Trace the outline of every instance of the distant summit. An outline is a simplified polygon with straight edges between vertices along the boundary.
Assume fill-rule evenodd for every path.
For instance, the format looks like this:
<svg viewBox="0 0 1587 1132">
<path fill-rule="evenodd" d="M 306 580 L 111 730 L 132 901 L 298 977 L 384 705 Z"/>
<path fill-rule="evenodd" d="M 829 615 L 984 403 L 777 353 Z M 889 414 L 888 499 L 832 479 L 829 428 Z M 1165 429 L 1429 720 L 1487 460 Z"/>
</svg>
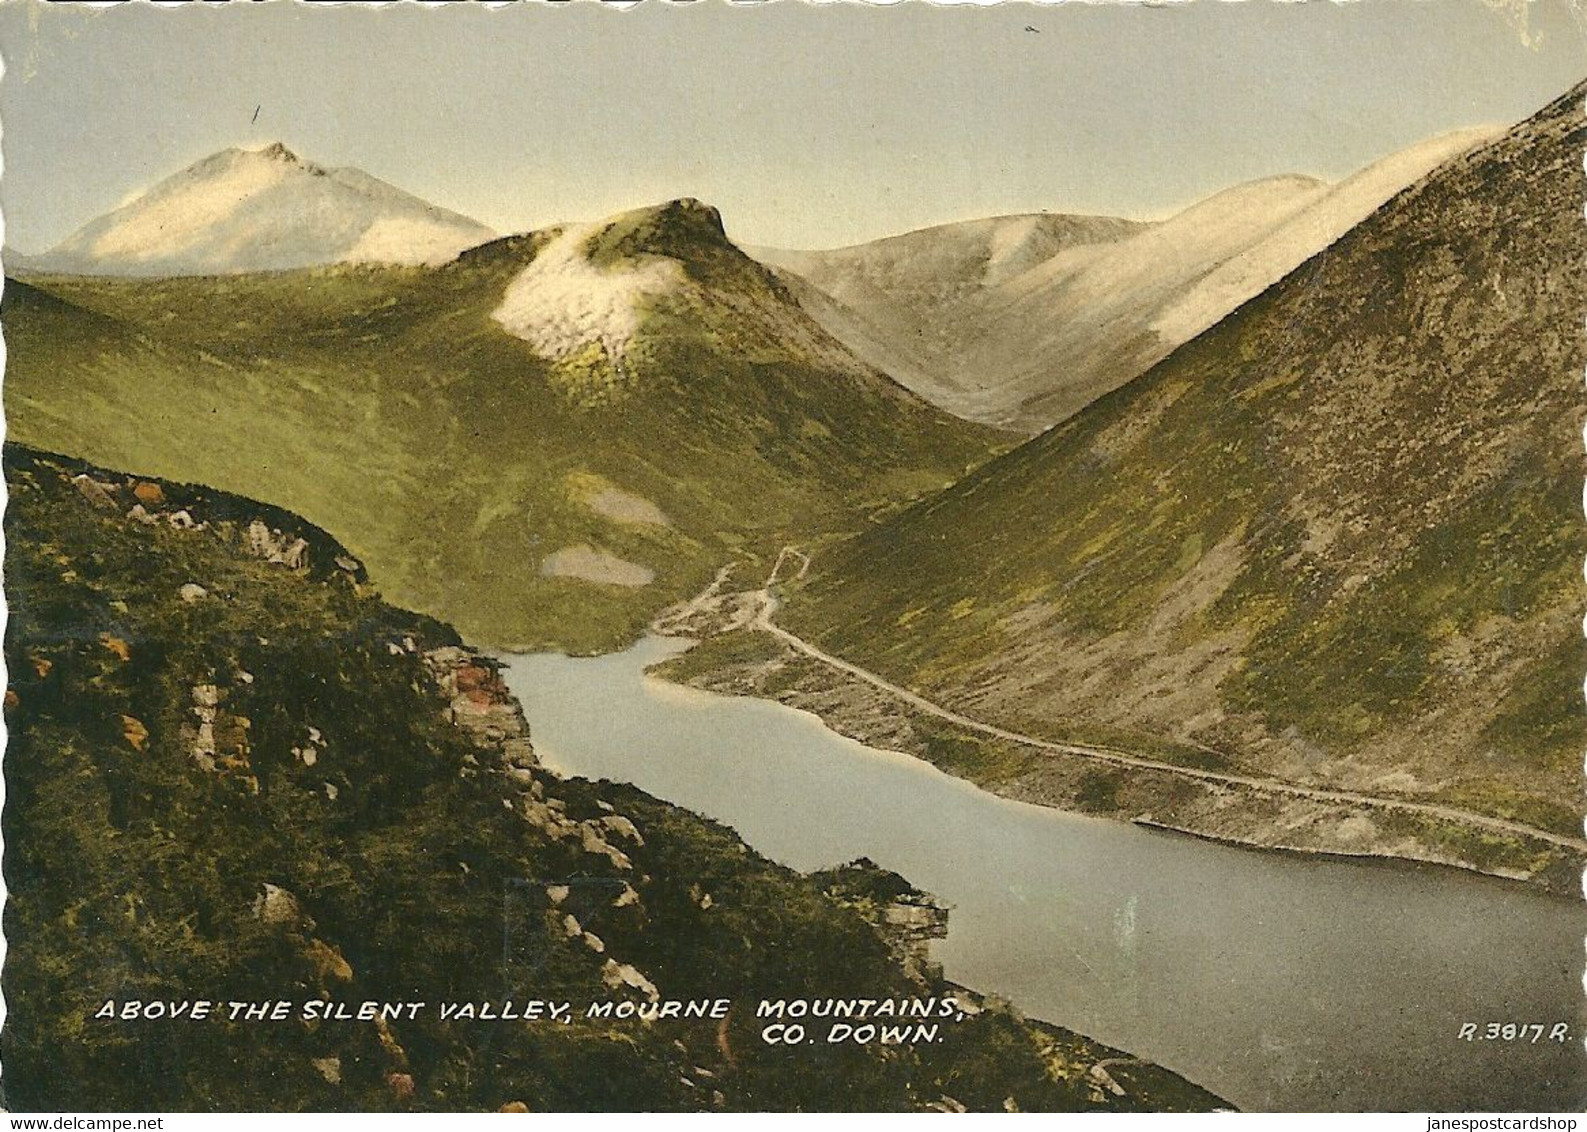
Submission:
<svg viewBox="0 0 1587 1132">
<path fill-rule="evenodd" d="M 258 149 L 230 148 L 206 157 L 82 228 L 49 252 L 15 263 L 30 271 L 98 275 L 178 276 L 246 273 L 342 263 L 439 264 L 495 236 L 491 230 L 468 218 L 433 205 L 354 168 L 326 168 L 304 159 L 279 141 Z"/>
<path fill-rule="evenodd" d="M 1337 184 L 1291 173 L 1231 186 L 1166 219 L 1144 223 L 1105 217 L 1042 214 L 999 217 L 943 225 L 847 248 L 819 251 L 756 249 L 757 258 L 776 268 L 812 317 L 853 352 L 941 407 L 972 420 L 1033 432 L 1049 427 L 1141 373 L 1328 247 L 1402 190 L 1499 131 L 1479 128 L 1433 138 L 1385 157 Z"/>
<path fill-rule="evenodd" d="M 573 365 L 581 375 L 574 384 L 587 385 L 597 374 L 603 382 L 619 373 L 632 380 L 645 366 L 633 349 L 640 338 L 695 336 L 713 353 L 725 341 L 763 355 L 819 359 L 822 366 L 899 395 L 903 390 L 866 367 L 810 319 L 775 275 L 728 240 L 717 208 L 687 197 L 629 210 L 592 223 L 559 226 L 535 234 L 536 250 L 509 284 L 492 318 L 546 360 Z M 499 241 L 508 255 L 523 242 L 523 236 Z M 656 315 L 670 312 L 674 319 L 657 321 Z"/>
</svg>

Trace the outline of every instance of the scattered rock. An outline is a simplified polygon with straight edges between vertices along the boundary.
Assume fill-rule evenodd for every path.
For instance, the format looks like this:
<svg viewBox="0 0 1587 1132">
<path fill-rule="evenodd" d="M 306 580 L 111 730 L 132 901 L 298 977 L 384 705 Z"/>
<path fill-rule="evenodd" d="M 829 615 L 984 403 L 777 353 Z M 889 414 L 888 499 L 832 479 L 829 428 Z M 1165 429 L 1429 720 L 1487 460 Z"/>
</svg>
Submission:
<svg viewBox="0 0 1587 1132">
<path fill-rule="evenodd" d="M 296 897 L 289 891 L 275 884 L 266 882 L 262 886 L 262 892 L 252 906 L 254 916 L 264 923 L 289 927 L 312 926 L 312 921 L 304 913 Z"/>
<path fill-rule="evenodd" d="M 126 742 L 136 750 L 140 752 L 145 750 L 149 734 L 147 727 L 138 719 L 129 715 L 121 715 L 122 735 Z"/>
<path fill-rule="evenodd" d="M 516 765 L 509 764 L 505 769 L 506 776 L 518 785 L 527 789 L 531 787 L 535 781 L 532 771 Z"/>
<path fill-rule="evenodd" d="M 659 1001 L 659 991 L 651 981 L 630 964 L 618 964 L 614 959 L 608 959 L 602 967 L 603 983 L 613 989 L 619 989 L 625 986 L 640 991 L 651 1001 Z"/>
<path fill-rule="evenodd" d="M 347 982 L 353 980 L 354 972 L 350 964 L 337 948 L 319 939 L 311 939 L 305 951 L 305 956 L 314 964 L 318 977 L 323 981 L 333 980 Z"/>
<path fill-rule="evenodd" d="M 526 822 L 558 840 L 579 835 L 580 827 L 564 817 L 549 806 L 530 797 L 525 797 L 520 800 L 519 812 Z M 511 808 L 511 801 L 504 799 L 504 803 Z"/>
<path fill-rule="evenodd" d="M 277 554 L 271 555 L 268 559 L 271 563 L 283 565 L 290 569 L 297 571 L 309 569 L 309 544 L 303 538 L 298 538 Z"/>
<path fill-rule="evenodd" d="M 1101 1062 L 1092 1066 L 1088 1071 L 1088 1076 L 1095 1084 L 1115 1097 L 1122 1097 L 1126 1095 L 1125 1090 L 1107 1070 Z"/>
<path fill-rule="evenodd" d="M 181 586 L 178 592 L 182 602 L 193 603 L 208 597 L 208 591 L 203 587 L 195 583 L 190 582 Z"/>
<path fill-rule="evenodd" d="M 601 819 L 603 825 L 608 829 L 624 837 L 641 847 L 646 843 L 637 828 L 630 819 L 624 816 L 613 814 L 609 814 Z"/>
<path fill-rule="evenodd" d="M 577 830 L 583 850 L 587 853 L 606 856 L 618 869 L 627 870 L 632 869 L 632 863 L 626 854 L 617 849 L 604 839 L 594 826 L 586 822 L 578 824 Z"/>
<path fill-rule="evenodd" d="M 105 509 L 119 509 L 114 494 L 115 486 L 99 483 L 84 473 L 73 477 L 71 481 L 83 497 L 94 506 Z"/>
<path fill-rule="evenodd" d="M 329 1084 L 338 1085 L 342 1082 L 340 1057 L 311 1058 L 311 1064 Z"/>
</svg>

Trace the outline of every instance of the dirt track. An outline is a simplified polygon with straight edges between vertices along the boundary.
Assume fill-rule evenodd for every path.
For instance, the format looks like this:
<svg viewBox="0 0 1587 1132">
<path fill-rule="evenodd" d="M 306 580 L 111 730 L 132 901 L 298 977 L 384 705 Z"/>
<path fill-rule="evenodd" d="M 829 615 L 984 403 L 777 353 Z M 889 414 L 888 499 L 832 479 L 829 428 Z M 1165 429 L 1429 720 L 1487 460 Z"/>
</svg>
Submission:
<svg viewBox="0 0 1587 1132">
<path fill-rule="evenodd" d="M 970 731 L 1042 751 L 1090 759 L 1106 765 L 1156 771 L 1202 781 L 1233 785 L 1273 795 L 1426 815 L 1507 834 L 1523 836 L 1580 852 L 1587 852 L 1587 840 L 1569 837 L 1520 823 L 1444 805 L 1302 786 L 1271 779 L 1193 768 L 1147 758 L 1112 749 L 1052 741 L 1020 733 L 967 717 L 933 702 L 851 662 L 832 655 L 775 624 L 772 619 L 778 605 L 773 589 L 784 562 L 792 555 L 802 559 L 799 577 L 809 568 L 809 557 L 791 546 L 782 549 L 762 588 L 757 592 L 758 608 L 750 627 L 771 634 L 801 654 L 876 687 L 913 708 Z"/>
</svg>

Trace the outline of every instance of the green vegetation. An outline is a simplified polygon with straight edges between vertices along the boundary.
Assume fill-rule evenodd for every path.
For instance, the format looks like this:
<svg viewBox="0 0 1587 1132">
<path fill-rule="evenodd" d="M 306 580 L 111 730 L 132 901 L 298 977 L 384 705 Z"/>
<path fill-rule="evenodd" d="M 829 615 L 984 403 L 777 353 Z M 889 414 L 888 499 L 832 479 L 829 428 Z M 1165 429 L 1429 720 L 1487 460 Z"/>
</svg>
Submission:
<svg viewBox="0 0 1587 1132">
<path fill-rule="evenodd" d="M 1030 750 L 999 740 L 976 735 L 924 713 L 911 713 L 911 726 L 921 745 L 920 754 L 938 768 L 984 786 L 991 786 L 1017 777 L 1029 769 L 1040 758 Z"/>
<path fill-rule="evenodd" d="M 773 638 L 764 633 L 744 631 L 708 637 L 685 652 L 652 667 L 649 671 L 657 676 L 685 685 L 695 678 L 727 668 L 755 665 L 774 661 L 782 655 L 783 650 Z"/>
<path fill-rule="evenodd" d="M 1490 146 L 1457 160 L 1399 197 L 1324 253 L 1127 386 L 940 494 L 817 556 L 808 581 L 792 589 L 781 621 L 807 638 L 949 705 L 973 693 L 978 714 L 1017 730 L 1060 738 L 1102 733 L 1132 750 L 1213 748 L 1241 767 L 1324 783 L 1394 781 L 1433 789 L 1458 780 L 1461 804 L 1580 835 L 1582 723 L 1579 569 L 1587 550 L 1581 515 L 1574 320 L 1587 301 L 1587 243 L 1569 186 L 1586 135 L 1576 90 Z"/>
<path fill-rule="evenodd" d="M 14 439 L 150 475 L 208 484 L 282 504 L 338 535 L 368 564 L 394 601 L 453 621 L 472 642 L 592 651 L 634 637 L 657 609 L 698 590 L 733 547 L 856 528 L 867 515 L 947 484 L 1002 441 L 996 434 L 938 413 L 855 361 L 810 323 L 772 277 L 726 241 L 711 210 L 681 203 L 628 215 L 592 248 L 593 257 L 677 256 L 691 286 L 649 311 L 619 375 L 602 350 L 551 363 L 491 319 L 507 288 L 550 235 L 515 236 L 476 249 L 445 268 L 333 268 L 248 276 L 159 280 L 40 278 L 7 286 L 3 309 L 8 349 L 6 408 Z M 627 586 L 540 574 L 542 560 L 560 548 L 588 545 L 655 571 L 651 585 Z M 600 513 L 569 486 L 592 476 L 654 504 L 671 525 L 622 521 Z"/>
<path fill-rule="evenodd" d="M 1076 799 L 1078 807 L 1085 812 L 1112 813 L 1118 809 L 1118 791 L 1123 784 L 1122 775 L 1117 771 L 1096 771 L 1086 773 L 1081 780 Z"/>
<path fill-rule="evenodd" d="M 211 489 L 129 477 L 8 445 L 5 529 L 9 619 L 5 835 L 4 1104 L 11 1112 L 97 1106 L 127 1110 L 395 1110 L 912 1109 L 953 1103 L 979 1109 L 1209 1108 L 1218 1100 L 1157 1068 L 1131 1071 L 1124 1097 L 1096 1089 L 1087 1069 L 1117 1052 L 993 1006 L 945 1030 L 939 1043 L 786 1049 L 761 1042 L 753 1007 L 761 996 L 931 996 L 956 992 L 937 977 L 906 972 L 873 922 L 826 892 L 828 878 L 807 878 L 756 856 L 729 830 L 620 784 L 559 779 L 493 736 L 452 724 L 443 660 L 456 687 L 493 687 L 490 662 L 466 653 L 449 627 L 383 603 L 339 544 L 291 514 Z M 545 999 L 645 1001 L 644 979 L 665 999 L 734 998 L 727 1022 L 575 1019 L 570 1025 L 440 1020 L 439 1002 Z M 431 1009 L 393 1021 L 119 1021 L 92 1017 L 105 1002 L 314 1000 L 428 1002 Z M 250 540 L 254 519 L 308 545 L 307 563 L 271 563 Z M 612 964 L 642 980 L 613 988 Z M 138 522 L 134 499 L 157 519 Z"/>
</svg>

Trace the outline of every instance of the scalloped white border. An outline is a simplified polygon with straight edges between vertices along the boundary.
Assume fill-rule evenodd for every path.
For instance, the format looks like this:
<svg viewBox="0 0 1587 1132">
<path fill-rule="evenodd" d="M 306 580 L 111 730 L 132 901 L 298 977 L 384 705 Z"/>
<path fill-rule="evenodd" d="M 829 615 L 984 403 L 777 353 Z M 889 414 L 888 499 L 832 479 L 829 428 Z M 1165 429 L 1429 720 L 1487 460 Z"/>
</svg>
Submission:
<svg viewBox="0 0 1587 1132">
<path fill-rule="evenodd" d="M 1053 7 L 1075 4 L 1113 4 L 1155 7 L 1193 3 L 1197 0 L 716 0 L 733 6 L 750 9 L 773 3 L 802 3 L 818 6 L 857 4 L 886 8 L 910 3 L 946 7 L 991 7 L 1006 4 Z M 308 5 L 304 0 L 292 0 L 312 7 L 356 7 L 380 10 L 396 6 L 441 9 L 453 6 L 450 0 L 324 0 Z M 185 0 L 80 0 L 74 6 L 92 8 L 122 7 L 129 3 L 174 10 L 194 7 Z M 714 0 L 577 0 L 625 11 L 647 2 L 682 7 Z M 1345 1117 L 1373 1128 L 1415 1129 L 1419 1126 L 1382 1114 L 1357 1114 Z M 1190 1114 L 1109 1114 L 1113 1121 L 1124 1121 L 1132 1128 L 1142 1119 L 1177 1119 L 1181 1124 L 1198 1119 Z M 1295 1127 L 1336 1128 L 1338 1119 L 1331 1115 L 1308 1119 L 1305 1114 L 1285 1114 Z M 549 0 L 482 0 L 474 5 L 492 10 L 510 9 L 528 2 L 555 7 Z M 9 493 L 0 490 L 0 563 L 4 558 L 6 548 L 3 521 Z M 670 1127 L 688 1118 L 677 1114 L 651 1114 L 650 1118 Z M 7 343 L 0 325 L 0 386 L 7 365 Z M 1587 937 L 1583 939 L 1582 997 L 1587 1001 Z M 0 600 L 0 640 L 8 629 L 9 604 Z M 9 673 L 0 649 L 0 687 L 9 687 Z M 4 122 L 0 119 L 0 181 L 4 176 Z M 3 875 L 0 871 L 0 914 L 9 898 Z M 4 719 L 0 716 L 0 758 L 8 745 Z M 5 932 L 0 928 L 0 968 L 8 954 Z M 7 421 L 0 405 L 0 444 L 7 437 Z M 359 1122 L 371 1118 L 366 1114 L 342 1114 L 337 1119 Z M 0 987 L 0 1028 L 4 1025 L 7 1009 L 3 991 Z M 1516 0 L 1522 14 L 1520 34 L 1525 35 L 1525 5 L 1532 0 Z M 1587 476 L 1583 480 L 1583 521 L 1587 524 Z M 6 802 L 5 777 L 0 773 L 0 811 Z M 1583 188 L 1587 190 L 1587 147 L 1583 152 Z M 0 209 L 0 246 L 5 242 L 5 216 Z M 1583 708 L 1587 711 L 1587 671 L 1583 671 Z M 901 1114 L 874 1114 L 869 1119 L 897 1120 Z M 4 82 L 9 64 L 0 56 L 0 82 Z M 758 1125 L 777 1117 L 761 1113 L 751 1120 Z M 1582 424 L 1583 453 L 1587 455 L 1587 419 Z M 1583 871 L 1581 886 L 1583 897 L 1587 901 L 1587 869 Z M 279 1117 L 251 1114 L 256 1119 L 292 1119 L 281 1113 Z M 1583 610 L 1583 637 L 1587 641 L 1587 607 Z M 1583 782 L 1587 786 L 1587 751 L 1584 751 Z M 1257 2 L 1261 0 L 1201 0 L 1201 2 Z M 1587 311 L 1583 311 L 1582 334 L 1587 338 Z M 177 1114 L 168 1114 L 178 1127 L 186 1127 Z M 1303 3 L 1309 0 L 1266 0 L 1273 3 Z M 228 1120 L 249 1119 L 249 1114 L 230 1114 Z M 1587 1056 L 1587 1033 L 1580 1037 L 1583 1053 Z M 1587 96 L 1583 97 L 1581 113 L 1587 121 Z M 1583 582 L 1587 590 L 1587 559 L 1583 560 Z M 1587 365 L 1583 368 L 1583 391 L 1587 394 Z M 1587 809 L 1583 812 L 1582 829 L 1587 836 Z M 4 837 L 0 834 L 0 861 L 4 855 Z M 1587 224 L 1587 204 L 1583 205 L 1582 223 Z M 1351 3 L 1363 0 L 1326 0 L 1332 3 Z M 1492 7 L 1505 6 L 1492 0 L 1482 0 Z M 1569 0 L 1580 15 L 1579 0 Z M 205 1125 L 194 1128 L 211 1126 L 212 1118 L 205 1118 Z M 0 599 L 5 591 L 0 577 Z M 5 282 L 0 275 L 0 294 Z"/>
</svg>

